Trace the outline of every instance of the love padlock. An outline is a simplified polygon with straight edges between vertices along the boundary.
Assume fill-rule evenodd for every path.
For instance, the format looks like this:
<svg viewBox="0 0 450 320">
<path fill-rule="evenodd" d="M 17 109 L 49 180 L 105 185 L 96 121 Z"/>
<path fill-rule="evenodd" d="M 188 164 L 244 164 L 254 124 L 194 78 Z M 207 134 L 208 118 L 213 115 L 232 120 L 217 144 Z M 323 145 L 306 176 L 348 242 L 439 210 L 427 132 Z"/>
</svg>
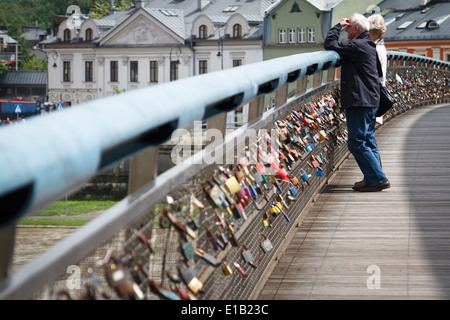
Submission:
<svg viewBox="0 0 450 320">
<path fill-rule="evenodd" d="M 265 234 L 260 232 L 259 234 L 263 236 L 264 237 L 264 241 L 260 241 L 260 245 L 265 254 L 266 253 L 272 249 L 273 249 L 273 245 L 271 241 L 269 240 Z"/>
<path fill-rule="evenodd" d="M 223 273 L 225 276 L 232 275 L 233 273 L 233 272 L 230 266 L 224 261 L 222 263 L 222 269 Z"/>
<path fill-rule="evenodd" d="M 309 176 L 305 171 L 304 169 L 300 169 L 301 171 L 301 176 L 302 180 L 308 184 L 309 186 L 310 184 L 311 183 L 307 180 L 309 180 Z"/>
<path fill-rule="evenodd" d="M 242 246 L 246 249 L 244 250 L 240 250 L 242 251 L 242 255 L 246 263 L 251 264 L 249 265 L 257 269 L 257 266 L 254 260 L 253 256 L 251 252 L 244 243 Z"/>
</svg>

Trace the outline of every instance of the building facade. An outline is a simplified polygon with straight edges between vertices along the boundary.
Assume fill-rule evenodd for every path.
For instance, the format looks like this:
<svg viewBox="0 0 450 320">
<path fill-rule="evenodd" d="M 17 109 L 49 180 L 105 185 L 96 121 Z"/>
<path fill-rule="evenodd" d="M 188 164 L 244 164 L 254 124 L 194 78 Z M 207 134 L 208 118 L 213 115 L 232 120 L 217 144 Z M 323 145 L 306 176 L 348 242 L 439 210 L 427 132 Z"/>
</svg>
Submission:
<svg viewBox="0 0 450 320">
<path fill-rule="evenodd" d="M 126 91 L 133 90 L 200 74 L 262 61 L 262 35 L 264 12 L 273 2 L 269 0 L 239 1 L 231 0 L 212 1 L 198 0 L 165 1 L 161 0 L 142 1 L 136 0 L 133 8 L 118 12 L 111 10 L 110 15 L 101 19 L 93 19 L 82 14 L 72 15 L 60 20 L 55 36 L 48 40 L 41 42 L 48 57 L 48 98 L 50 102 L 58 103 L 63 102 L 66 107 Z"/>
</svg>

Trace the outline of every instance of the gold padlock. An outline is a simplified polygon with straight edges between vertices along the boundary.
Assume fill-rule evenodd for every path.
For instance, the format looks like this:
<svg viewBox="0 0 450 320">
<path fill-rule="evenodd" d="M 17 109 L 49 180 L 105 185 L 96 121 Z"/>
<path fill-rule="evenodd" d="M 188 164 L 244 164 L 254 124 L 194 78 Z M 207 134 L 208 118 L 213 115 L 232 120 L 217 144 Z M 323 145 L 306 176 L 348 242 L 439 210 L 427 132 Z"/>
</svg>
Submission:
<svg viewBox="0 0 450 320">
<path fill-rule="evenodd" d="M 225 276 L 232 275 L 233 273 L 233 272 L 230 266 L 224 261 L 223 261 L 222 265 L 222 269 L 223 273 Z"/>
<path fill-rule="evenodd" d="M 236 177 L 233 176 L 226 180 L 225 184 L 227 188 L 231 195 L 233 195 L 236 193 L 240 190 L 240 186 L 236 178 Z"/>
</svg>

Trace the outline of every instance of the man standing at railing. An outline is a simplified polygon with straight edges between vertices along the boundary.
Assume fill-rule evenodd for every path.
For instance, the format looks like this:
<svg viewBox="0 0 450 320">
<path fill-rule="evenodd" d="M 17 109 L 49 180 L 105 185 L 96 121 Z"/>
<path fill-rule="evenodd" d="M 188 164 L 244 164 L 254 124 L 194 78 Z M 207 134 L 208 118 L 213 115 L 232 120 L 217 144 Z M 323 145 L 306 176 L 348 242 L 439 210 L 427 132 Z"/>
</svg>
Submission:
<svg viewBox="0 0 450 320">
<path fill-rule="evenodd" d="M 341 75 L 341 106 L 344 110 L 346 115 L 348 131 L 348 147 L 355 159 L 364 176 L 363 180 L 354 184 L 353 189 L 357 191 L 368 192 L 380 191 L 390 187 L 390 183 L 382 169 L 378 150 L 375 139 L 376 112 L 378 108 L 380 96 L 379 91 L 379 82 L 377 68 L 376 44 L 371 40 L 368 30 L 370 26 L 368 19 L 362 15 L 355 13 L 350 19 L 342 18 L 339 23 L 330 29 L 324 43 L 324 49 L 333 50 L 339 54 L 342 60 Z M 349 41 L 339 42 L 340 32 L 344 26 Z"/>
</svg>

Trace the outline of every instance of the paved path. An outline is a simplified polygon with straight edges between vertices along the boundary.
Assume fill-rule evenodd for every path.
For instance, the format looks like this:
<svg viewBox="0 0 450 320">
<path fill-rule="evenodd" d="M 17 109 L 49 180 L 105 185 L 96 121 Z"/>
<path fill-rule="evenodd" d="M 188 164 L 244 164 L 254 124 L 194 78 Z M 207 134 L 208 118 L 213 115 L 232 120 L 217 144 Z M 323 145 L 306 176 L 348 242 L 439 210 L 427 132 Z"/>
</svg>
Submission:
<svg viewBox="0 0 450 320">
<path fill-rule="evenodd" d="M 377 131 L 377 139 L 381 153 L 383 167 L 391 183 L 392 188 L 376 193 L 363 193 L 352 191 L 351 186 L 362 177 L 353 158 L 346 160 L 330 183 L 314 204 L 274 268 L 260 294 L 261 299 L 450 299 L 450 104 L 422 107 L 408 112 L 387 123 Z"/>
</svg>

